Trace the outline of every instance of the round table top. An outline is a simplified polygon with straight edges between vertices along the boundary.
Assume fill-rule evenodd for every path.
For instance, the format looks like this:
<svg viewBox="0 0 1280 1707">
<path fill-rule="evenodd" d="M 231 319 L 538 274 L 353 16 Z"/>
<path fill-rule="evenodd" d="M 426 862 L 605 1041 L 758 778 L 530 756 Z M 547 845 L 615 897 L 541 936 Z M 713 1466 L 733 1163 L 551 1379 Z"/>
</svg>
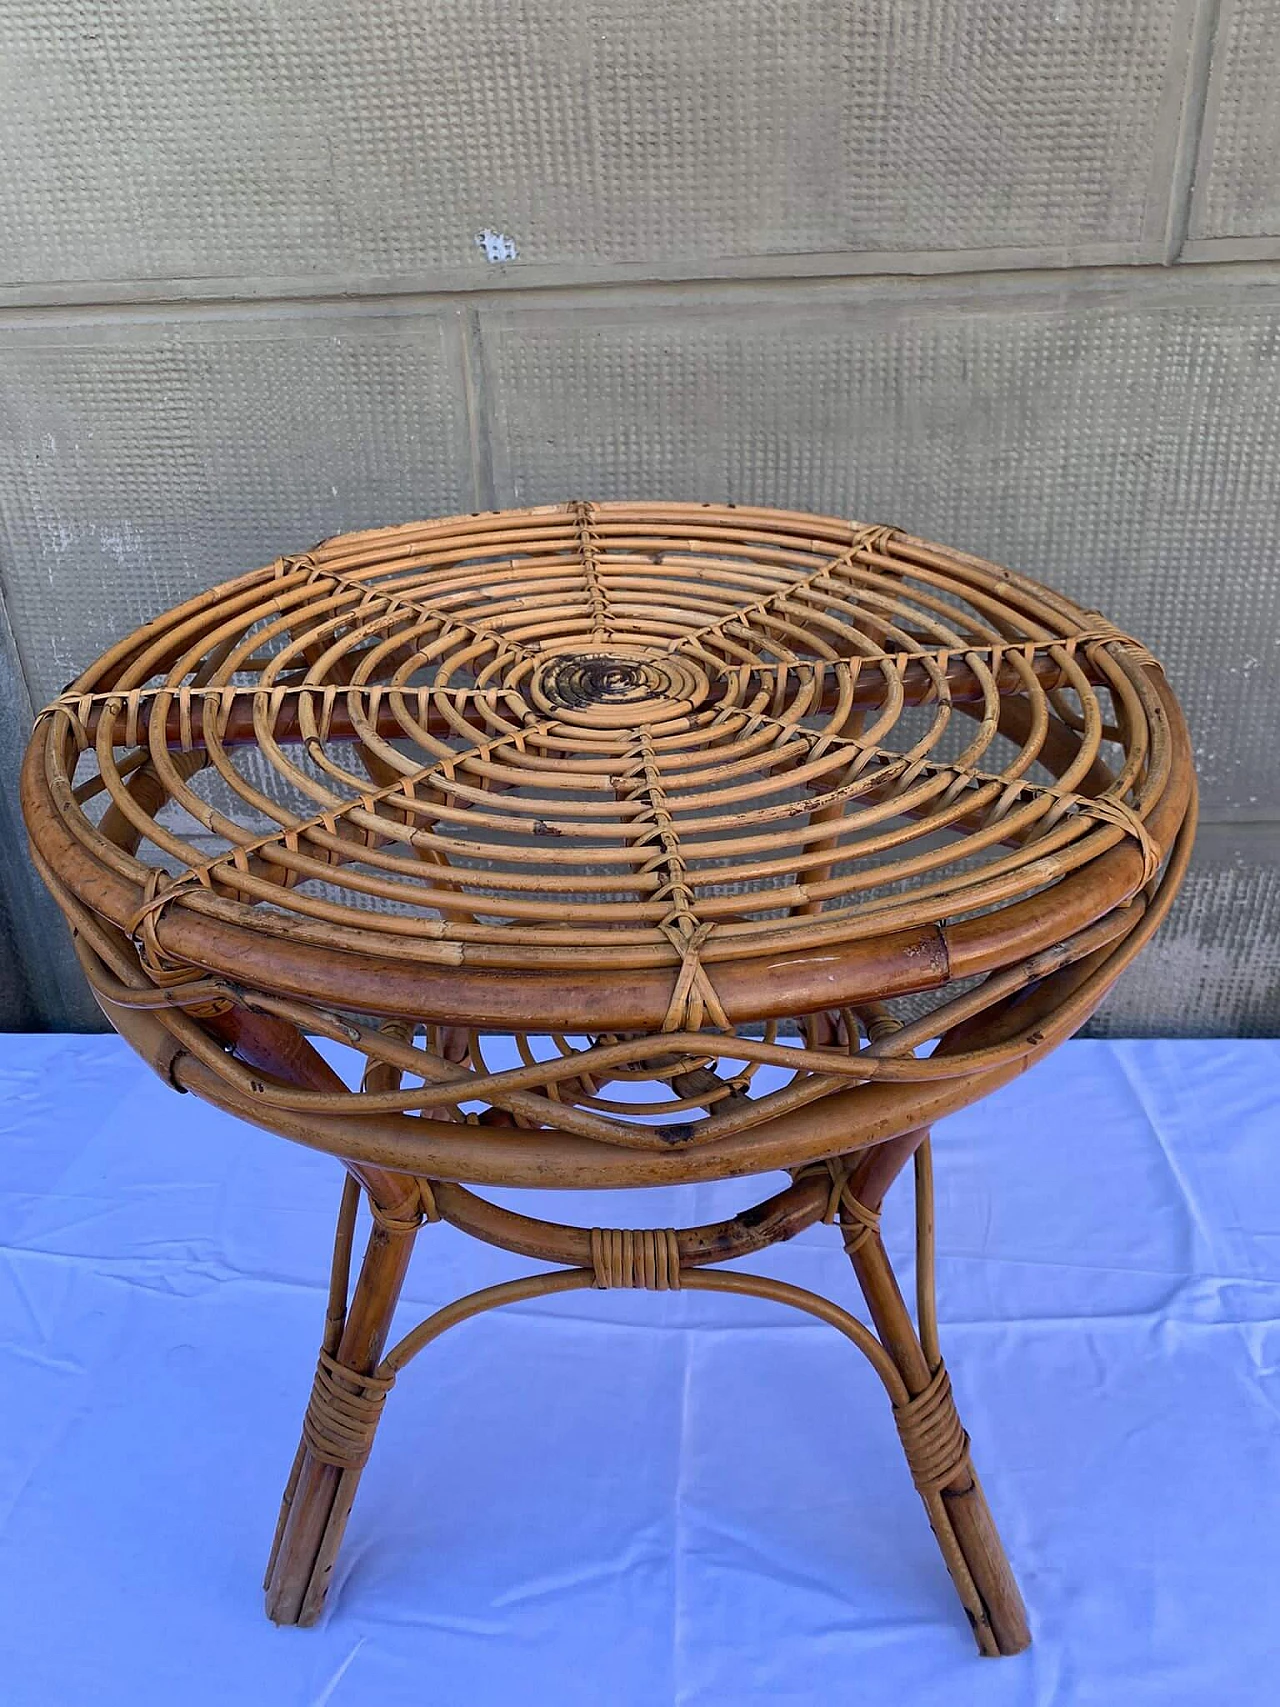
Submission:
<svg viewBox="0 0 1280 1707">
<path fill-rule="evenodd" d="M 1190 808 L 1193 787 L 1182 719 L 1154 659 L 1102 617 L 1012 572 L 882 526 L 732 505 L 585 502 L 443 519 L 342 536 L 216 587 L 150 622 L 103 655 L 40 718 L 23 796 L 36 854 L 57 893 L 128 936 L 159 977 L 193 968 L 349 1010 L 530 1030 L 698 1030 L 926 990 L 1023 962 L 1122 907 L 1153 880 Z"/>
</svg>

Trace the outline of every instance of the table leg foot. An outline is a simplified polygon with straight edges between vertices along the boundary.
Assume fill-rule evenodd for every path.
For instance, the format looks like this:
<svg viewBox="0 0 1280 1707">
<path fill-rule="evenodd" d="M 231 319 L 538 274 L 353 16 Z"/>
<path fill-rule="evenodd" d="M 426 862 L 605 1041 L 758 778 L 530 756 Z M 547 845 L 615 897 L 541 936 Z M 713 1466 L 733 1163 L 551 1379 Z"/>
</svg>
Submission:
<svg viewBox="0 0 1280 1707">
<path fill-rule="evenodd" d="M 966 1489 L 947 1488 L 938 1495 L 956 1543 L 985 1613 L 997 1654 L 1003 1656 L 1023 1652 L 1032 1642 L 1025 1606 L 980 1483 L 970 1465 L 971 1486 Z M 976 1629 L 981 1651 L 989 1652 Z"/>
</svg>

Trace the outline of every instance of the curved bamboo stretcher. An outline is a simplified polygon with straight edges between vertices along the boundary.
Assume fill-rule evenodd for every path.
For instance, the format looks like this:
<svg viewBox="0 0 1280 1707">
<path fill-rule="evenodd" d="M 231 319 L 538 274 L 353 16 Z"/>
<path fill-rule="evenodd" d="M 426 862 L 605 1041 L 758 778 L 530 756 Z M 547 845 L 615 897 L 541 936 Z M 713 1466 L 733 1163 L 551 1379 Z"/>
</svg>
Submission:
<svg viewBox="0 0 1280 1707">
<path fill-rule="evenodd" d="M 268 1611 L 281 1623 L 315 1621 L 386 1394 L 405 1363 L 446 1327 L 498 1304 L 577 1287 L 715 1288 L 771 1298 L 827 1319 L 870 1359 L 887 1388 L 910 1468 L 982 1653 L 1017 1652 L 1029 1639 L 1022 1604 L 977 1480 L 937 1342 L 928 1125 L 1016 1075 L 1080 1026 L 1169 909 L 1194 835 L 1195 787 L 1184 719 L 1152 655 L 1105 619 L 1014 573 L 891 529 L 787 512 L 694 504 L 571 503 L 344 535 L 212 589 L 122 639 L 40 715 L 23 774 L 23 804 L 37 866 L 65 914 L 102 1011 L 166 1080 L 258 1125 L 337 1155 L 347 1167 L 324 1342 L 267 1577 Z M 788 1169 L 790 1188 L 720 1226 L 632 1231 L 551 1224 L 496 1207 L 469 1186 L 629 1187 L 753 1174 Z M 418 1228 L 440 1218 L 508 1250 L 564 1266 L 462 1299 L 385 1351 L 392 1315 Z M 707 1266 L 763 1248 L 818 1221 L 838 1222 L 873 1324 L 782 1282 Z M 916 1320 L 905 1305 L 878 1233 L 884 1191 L 912 1159 L 917 1191 Z M 354 1291 L 349 1281 L 360 1196 L 373 1220 Z M 345 1078 L 313 1045 L 335 1043 L 363 1067 Z M 520 1064 L 497 1063 L 493 1033 L 514 1034 Z"/>
</svg>

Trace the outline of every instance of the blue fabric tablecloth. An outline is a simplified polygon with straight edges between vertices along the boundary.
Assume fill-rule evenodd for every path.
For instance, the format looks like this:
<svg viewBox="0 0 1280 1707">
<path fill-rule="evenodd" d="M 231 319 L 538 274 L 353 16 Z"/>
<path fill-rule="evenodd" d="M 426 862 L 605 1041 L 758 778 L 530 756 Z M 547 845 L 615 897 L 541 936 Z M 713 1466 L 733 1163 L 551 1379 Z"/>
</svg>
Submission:
<svg viewBox="0 0 1280 1707">
<path fill-rule="evenodd" d="M 822 1324 L 740 1296 L 580 1293 L 487 1315 L 445 1336 L 400 1378 L 358 1498 L 322 1626 L 278 1631 L 263 1618 L 260 1579 L 319 1341 L 338 1165 L 166 1091 L 116 1038 L 0 1037 L 0 1699 L 14 1707 L 752 1707 L 864 1702 L 993 1707 L 1228 1707 L 1272 1698 L 1280 1649 L 1280 1044 L 1077 1042 L 936 1133 L 942 1339 L 978 1466 L 1029 1604 L 1036 1644 L 1018 1659 L 979 1661 L 900 1455 L 883 1389 L 850 1345 Z M 503 1200 L 582 1224 L 677 1224 L 711 1219 L 768 1193 L 771 1180 L 627 1196 L 508 1194 Z M 533 1266 L 434 1226 L 421 1236 L 399 1321 L 405 1326 L 449 1298 Z M 853 1281 L 833 1230 L 818 1227 L 751 1265 L 852 1303 Z M 909 1189 L 898 1186 L 885 1217 L 892 1251 L 909 1254 Z"/>
</svg>

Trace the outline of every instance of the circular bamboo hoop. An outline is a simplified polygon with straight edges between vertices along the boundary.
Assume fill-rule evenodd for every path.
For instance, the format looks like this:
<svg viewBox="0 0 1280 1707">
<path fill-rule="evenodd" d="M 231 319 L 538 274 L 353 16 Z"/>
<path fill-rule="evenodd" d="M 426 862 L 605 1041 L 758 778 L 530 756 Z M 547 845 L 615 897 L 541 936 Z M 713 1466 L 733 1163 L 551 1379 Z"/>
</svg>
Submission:
<svg viewBox="0 0 1280 1707">
<path fill-rule="evenodd" d="M 360 1163 L 446 1180 L 519 1184 L 640 1184 L 793 1167 L 909 1130 L 990 1089 L 1080 1025 L 1165 913 L 1185 869 L 1196 804 L 1189 748 L 1179 708 L 1150 652 L 1101 617 L 1012 572 L 882 526 L 735 506 L 579 502 L 348 534 L 218 586 L 126 636 L 41 714 L 24 769 L 23 803 L 37 865 L 65 912 L 104 1012 L 168 1078 L 256 1122 Z M 308 1035 L 351 1045 L 380 1070 L 360 1088 L 316 1067 Z M 520 1065 L 493 1068 L 481 1035 L 492 1028 L 517 1034 Z"/>
</svg>

